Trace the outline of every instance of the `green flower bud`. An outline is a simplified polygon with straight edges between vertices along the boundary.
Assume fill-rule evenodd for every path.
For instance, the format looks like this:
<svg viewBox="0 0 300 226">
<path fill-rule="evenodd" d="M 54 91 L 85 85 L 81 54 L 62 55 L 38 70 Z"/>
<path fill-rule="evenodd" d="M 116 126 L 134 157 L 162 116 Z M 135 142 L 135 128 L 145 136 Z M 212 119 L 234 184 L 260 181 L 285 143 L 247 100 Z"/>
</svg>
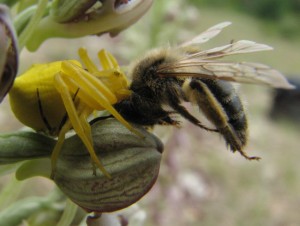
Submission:
<svg viewBox="0 0 300 226">
<path fill-rule="evenodd" d="M 138 137 L 123 126 L 116 119 L 99 120 L 92 126 L 94 145 L 95 149 L 105 168 L 110 174 L 112 178 L 107 178 L 99 169 L 95 169 L 91 163 L 90 157 L 80 139 L 76 136 L 68 139 L 64 147 L 63 153 L 58 161 L 54 181 L 63 192 L 72 200 L 87 211 L 102 212 L 110 212 L 124 208 L 134 203 L 146 194 L 156 181 L 158 174 L 163 146 L 160 140 L 140 127 L 134 127 L 146 136 L 143 138 Z"/>
<path fill-rule="evenodd" d="M 156 181 L 159 171 L 163 147 L 162 142 L 152 134 L 148 132 L 142 127 L 133 125 L 135 129 L 143 134 L 144 138 L 135 135 L 114 118 L 102 120 L 97 120 L 91 125 L 95 152 L 111 176 L 111 179 L 107 177 L 97 168 L 92 164 L 90 156 L 80 138 L 76 135 L 69 137 L 65 141 L 56 165 L 56 170 L 53 179 L 54 181 L 67 197 L 87 211 L 104 212 L 108 212 L 118 210 L 126 207 L 136 202 L 148 192 Z M 7 164 L 24 160 L 28 160 L 17 170 L 16 175 L 17 179 L 22 180 L 35 176 L 44 176 L 49 178 L 51 173 L 50 155 L 55 144 L 55 140 L 49 137 L 33 132 L 20 132 L 12 134 L 4 134 L 0 135 L 0 164 Z"/>
<path fill-rule="evenodd" d="M 52 37 L 75 38 L 90 35 L 98 35 L 104 33 L 109 33 L 113 36 L 138 21 L 147 11 L 151 7 L 153 0 L 134 0 L 130 1 L 118 0 L 105 0 L 100 1 L 88 0 L 55 0 L 50 7 L 50 14 L 42 18 L 41 20 L 35 28 L 31 36 L 32 38 L 26 41 L 27 50 L 34 51 L 47 39 Z"/>
<path fill-rule="evenodd" d="M 97 1 L 98 0 L 54 0 L 52 4 L 51 11 L 51 15 L 56 22 L 63 23 L 72 21 L 77 19 L 77 20 L 85 14 L 87 10 L 91 8 Z"/>
</svg>

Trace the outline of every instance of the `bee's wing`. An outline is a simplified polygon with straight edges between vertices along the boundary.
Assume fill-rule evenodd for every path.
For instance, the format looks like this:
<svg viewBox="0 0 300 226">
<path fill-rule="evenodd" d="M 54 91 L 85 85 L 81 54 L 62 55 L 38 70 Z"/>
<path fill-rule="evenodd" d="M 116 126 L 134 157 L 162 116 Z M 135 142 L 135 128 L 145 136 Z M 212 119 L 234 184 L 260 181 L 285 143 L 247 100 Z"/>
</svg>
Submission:
<svg viewBox="0 0 300 226">
<path fill-rule="evenodd" d="M 267 45 L 258 43 L 251 41 L 245 40 L 241 40 L 230 44 L 218 47 L 207 50 L 191 53 L 186 55 L 183 60 L 197 59 L 202 60 L 208 60 L 220 58 L 231 55 L 239 54 L 244 53 L 256 52 L 261 51 L 272 50 L 273 48 Z"/>
<path fill-rule="evenodd" d="M 225 80 L 237 82 L 242 83 L 251 83 L 269 85 L 278 88 L 284 88 L 289 89 L 294 88 L 279 71 L 273 69 L 268 66 L 262 64 L 256 63 L 244 62 L 236 63 L 230 62 L 208 61 L 187 61 L 185 62 L 179 62 L 168 67 L 166 67 L 162 70 L 158 69 L 158 73 L 162 76 L 191 77 L 208 78 Z"/>
<path fill-rule="evenodd" d="M 204 43 L 208 41 L 219 34 L 223 29 L 231 24 L 231 22 L 223 22 L 211 27 L 197 36 L 191 40 L 184 43 L 180 45 L 180 47 L 184 47 L 192 45 L 196 45 Z"/>
<path fill-rule="evenodd" d="M 233 81 L 241 83 L 249 83 L 264 84 L 279 88 L 293 88 L 293 87 L 281 73 L 263 64 L 243 62 L 239 63 L 217 61 L 216 59 L 231 55 L 243 53 L 247 53 L 267 50 L 271 50 L 271 47 L 263 44 L 256 43 L 251 41 L 242 40 L 237 42 L 207 50 L 191 53 L 185 52 L 183 58 L 173 63 L 166 63 L 160 66 L 157 72 L 162 76 L 192 77 L 211 78 Z"/>
<path fill-rule="evenodd" d="M 202 74 L 206 70 L 206 74 L 210 74 L 214 77 L 225 80 L 233 81 L 241 83 L 252 83 L 269 85 L 278 88 L 293 88 L 293 87 L 282 74 L 278 71 L 266 65 L 257 63 L 247 62 L 234 63 L 230 62 L 219 62 L 214 61 L 202 63 L 201 67 L 196 67 L 200 69 L 199 74 Z"/>
</svg>

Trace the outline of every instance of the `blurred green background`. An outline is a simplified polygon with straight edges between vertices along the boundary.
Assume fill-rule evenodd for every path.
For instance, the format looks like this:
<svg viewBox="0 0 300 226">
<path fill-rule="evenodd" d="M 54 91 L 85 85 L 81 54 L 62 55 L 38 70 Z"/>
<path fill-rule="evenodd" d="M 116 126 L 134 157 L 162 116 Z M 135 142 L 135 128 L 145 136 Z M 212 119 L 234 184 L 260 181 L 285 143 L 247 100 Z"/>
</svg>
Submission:
<svg viewBox="0 0 300 226">
<path fill-rule="evenodd" d="M 171 226 L 194 225 L 251 226 L 255 225 L 272 226 L 295 226 L 300 224 L 300 164 L 299 125 L 289 120 L 274 121 L 269 118 L 268 113 L 271 106 L 273 90 L 267 87 L 248 85 L 239 85 L 238 90 L 245 105 L 249 121 L 249 141 L 246 150 L 249 154 L 261 156 L 262 160 L 258 162 L 248 162 L 238 154 L 230 153 L 221 137 L 195 127 L 189 123 L 183 121 L 181 129 L 167 128 L 158 128 L 154 131 L 161 136 L 165 144 L 164 160 L 157 184 L 138 204 L 148 213 L 145 225 Z M 289 77 L 300 78 L 300 0 L 294 0 L 193 0 L 161 1 L 157 0 L 147 15 L 134 25 L 114 38 L 104 35 L 100 37 L 90 37 L 73 40 L 53 39 L 45 42 L 37 52 L 31 53 L 24 50 L 21 55 L 21 72 L 34 63 L 75 58 L 78 59 L 77 52 L 78 47 L 83 46 L 87 48 L 92 58 L 96 59 L 98 49 L 105 48 L 113 53 L 122 64 L 126 65 L 152 48 L 180 43 L 193 37 L 209 27 L 223 21 L 230 21 L 234 23 L 216 38 L 204 45 L 204 49 L 230 43 L 233 40 L 246 39 L 274 46 L 274 51 L 244 55 L 234 58 L 267 64 L 279 70 Z M 15 195 L 15 199 L 32 195 L 45 195 L 53 188 L 51 182 L 40 179 L 31 179 L 22 184 L 22 193 Z M 0 132 L 14 131 L 22 127 L 10 111 L 7 99 L 0 107 Z M 0 183 L 3 187 L 11 176 L 6 176 Z M 203 116 L 198 116 L 204 121 Z"/>
</svg>

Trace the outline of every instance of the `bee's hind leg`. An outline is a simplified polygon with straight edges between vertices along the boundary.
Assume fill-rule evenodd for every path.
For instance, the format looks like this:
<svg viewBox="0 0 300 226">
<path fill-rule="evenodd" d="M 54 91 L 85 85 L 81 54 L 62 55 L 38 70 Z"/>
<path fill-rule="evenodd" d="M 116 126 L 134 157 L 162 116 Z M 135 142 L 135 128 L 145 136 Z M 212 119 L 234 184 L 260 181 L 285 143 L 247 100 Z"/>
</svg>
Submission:
<svg viewBox="0 0 300 226">
<path fill-rule="evenodd" d="M 261 159 L 260 157 L 256 156 L 249 156 L 242 150 L 237 150 L 240 154 L 241 155 L 248 160 L 257 160 L 257 161 Z"/>
<path fill-rule="evenodd" d="M 215 132 L 219 132 L 219 130 L 218 129 L 214 129 L 207 127 L 200 122 L 199 120 L 189 113 L 187 109 L 184 106 L 180 105 L 180 101 L 178 97 L 171 96 L 173 97 L 171 98 L 169 98 L 169 103 L 172 108 L 183 117 L 192 123 L 201 128 L 208 131 Z"/>
</svg>

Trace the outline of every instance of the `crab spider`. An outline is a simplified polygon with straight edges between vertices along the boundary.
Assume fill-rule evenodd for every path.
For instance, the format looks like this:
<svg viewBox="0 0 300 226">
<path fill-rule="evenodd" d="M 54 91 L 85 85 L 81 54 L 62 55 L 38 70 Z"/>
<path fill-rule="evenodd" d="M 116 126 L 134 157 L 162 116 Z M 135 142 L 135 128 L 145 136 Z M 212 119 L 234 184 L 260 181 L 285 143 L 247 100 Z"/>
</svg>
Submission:
<svg viewBox="0 0 300 226">
<path fill-rule="evenodd" d="M 91 129 L 87 119 L 95 110 L 99 111 L 106 110 L 110 113 L 126 127 L 131 131 L 141 137 L 143 136 L 131 126 L 115 109 L 113 105 L 118 102 L 129 96 L 131 92 L 128 89 L 128 82 L 126 76 L 121 70 L 116 60 L 111 54 L 104 50 L 99 51 L 98 57 L 102 66 L 102 70 L 98 70 L 96 66 L 89 57 L 85 49 L 80 48 L 78 52 L 81 59 L 86 68 L 86 71 L 78 61 L 72 60 L 59 61 L 46 64 L 38 64 L 34 65 L 27 71 L 16 79 L 14 84 L 9 94 L 11 108 L 17 118 L 24 124 L 36 130 L 58 138 L 51 157 L 52 171 L 52 176 L 54 175 L 56 162 L 67 132 L 73 128 L 86 147 L 91 157 L 92 161 L 106 176 L 110 176 L 94 152 Z"/>
</svg>

